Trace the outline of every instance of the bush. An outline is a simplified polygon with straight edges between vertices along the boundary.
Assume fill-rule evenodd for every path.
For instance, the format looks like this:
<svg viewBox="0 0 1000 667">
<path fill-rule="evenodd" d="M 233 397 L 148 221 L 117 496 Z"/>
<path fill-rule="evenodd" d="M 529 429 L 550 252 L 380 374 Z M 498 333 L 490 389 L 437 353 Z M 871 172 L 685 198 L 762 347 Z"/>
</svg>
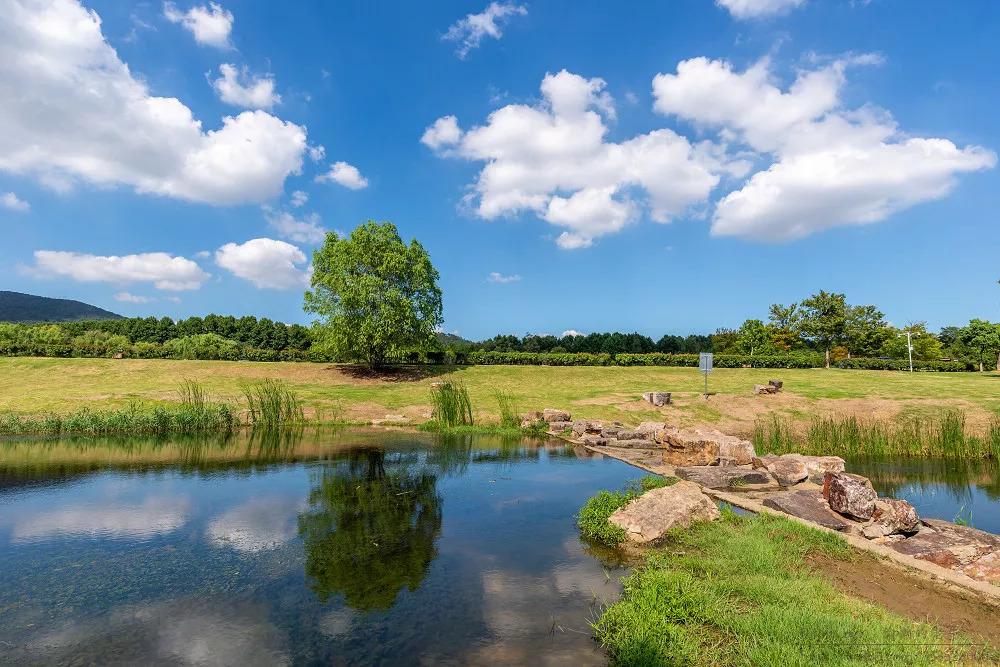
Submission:
<svg viewBox="0 0 1000 667">
<path fill-rule="evenodd" d="M 467 356 L 467 363 L 474 365 L 538 365 L 561 366 L 606 366 L 613 365 L 613 356 L 605 353 L 547 353 L 523 352 L 472 351 Z"/>
<path fill-rule="evenodd" d="M 910 367 L 908 359 L 893 359 L 863 358 L 858 357 L 840 360 L 833 366 L 843 369 L 888 370 L 903 371 L 908 371 Z M 913 371 L 932 372 L 962 372 L 975 370 L 974 364 L 958 361 L 921 361 L 913 360 Z"/>
</svg>

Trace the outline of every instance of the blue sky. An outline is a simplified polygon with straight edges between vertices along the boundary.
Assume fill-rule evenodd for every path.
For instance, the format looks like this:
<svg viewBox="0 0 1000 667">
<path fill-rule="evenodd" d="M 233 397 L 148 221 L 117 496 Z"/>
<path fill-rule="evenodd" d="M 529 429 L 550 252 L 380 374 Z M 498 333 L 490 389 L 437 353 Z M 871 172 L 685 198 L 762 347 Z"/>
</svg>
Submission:
<svg viewBox="0 0 1000 667">
<path fill-rule="evenodd" d="M 312 250 L 324 229 L 348 232 L 365 219 L 389 220 L 426 245 L 441 275 L 447 329 L 475 339 L 502 333 L 633 330 L 650 334 L 706 332 L 766 314 L 769 303 L 796 301 L 819 289 L 845 291 L 852 302 L 878 304 L 894 324 L 926 320 L 932 328 L 980 317 L 1000 319 L 998 124 L 1000 5 L 992 1 L 951 3 L 911 0 L 685 0 L 612 6 L 599 2 L 269 3 L 229 0 L 220 3 L 0 0 L 0 183 L 0 289 L 79 299 L 128 315 L 254 314 L 302 324 L 301 295 Z"/>
</svg>

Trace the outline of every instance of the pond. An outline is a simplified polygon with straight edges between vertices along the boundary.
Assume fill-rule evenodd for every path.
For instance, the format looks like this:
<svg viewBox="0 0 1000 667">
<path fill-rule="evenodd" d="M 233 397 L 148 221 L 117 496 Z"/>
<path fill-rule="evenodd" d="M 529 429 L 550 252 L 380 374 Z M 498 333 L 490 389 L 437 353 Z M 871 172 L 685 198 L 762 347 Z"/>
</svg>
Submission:
<svg viewBox="0 0 1000 667">
<path fill-rule="evenodd" d="M 359 431 L 318 432 L 161 441 L 25 441 L 0 444 L 0 662 L 15 664 L 492 664 L 606 664 L 606 658 L 588 628 L 601 604 L 617 596 L 622 568 L 605 564 L 578 536 L 573 513 L 599 488 L 617 488 L 642 474 L 630 466 L 567 446 L 481 437 Z"/>
<path fill-rule="evenodd" d="M 1000 464 L 995 461 L 963 461 L 936 459 L 868 460 L 848 460 L 847 471 L 869 477 L 879 495 L 907 500 L 914 506 L 921 517 L 961 522 L 984 531 L 1000 534 Z"/>
</svg>

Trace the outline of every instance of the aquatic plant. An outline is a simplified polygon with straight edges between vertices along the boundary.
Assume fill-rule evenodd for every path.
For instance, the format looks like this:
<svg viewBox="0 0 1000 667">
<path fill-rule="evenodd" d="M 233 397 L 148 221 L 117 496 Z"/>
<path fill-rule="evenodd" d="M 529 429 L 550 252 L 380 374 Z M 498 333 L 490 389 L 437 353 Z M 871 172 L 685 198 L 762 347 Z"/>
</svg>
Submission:
<svg viewBox="0 0 1000 667">
<path fill-rule="evenodd" d="M 248 411 L 248 421 L 252 426 L 270 427 L 292 423 L 301 423 L 305 421 L 302 403 L 297 394 L 282 381 L 271 378 L 267 378 L 254 382 L 241 384 L 240 387 L 244 395 Z"/>
<path fill-rule="evenodd" d="M 845 457 L 898 457 L 907 458 L 930 457 L 957 459 L 1000 459 L 1000 419 L 994 419 L 983 434 L 970 433 L 966 426 L 965 415 L 958 411 L 948 411 L 935 416 L 902 417 L 890 420 L 867 420 L 854 417 L 817 417 L 812 420 L 803 435 L 797 434 L 785 420 L 775 415 L 757 421 L 751 438 L 757 452 L 779 454 L 794 452 L 822 455 L 839 455 Z"/>
<path fill-rule="evenodd" d="M 497 389 L 494 394 L 497 401 L 500 415 L 500 427 L 514 429 L 520 428 L 521 422 L 519 415 L 515 396 L 510 392 Z"/>
<path fill-rule="evenodd" d="M 577 523 L 583 537 L 608 546 L 616 546 L 625 541 L 626 534 L 623 529 L 610 523 L 608 519 L 616 511 L 645 492 L 653 489 L 671 485 L 678 480 L 657 476 L 646 476 L 629 484 L 626 488 L 620 491 L 611 491 L 603 490 L 588 500 L 577 514 Z"/>
<path fill-rule="evenodd" d="M 37 417 L 10 414 L 0 415 L 0 435 L 32 435 L 56 437 L 70 435 L 99 436 L 116 435 L 151 435 L 197 433 L 209 431 L 229 431 L 237 427 L 237 418 L 228 404 L 209 404 L 196 408 L 188 405 L 148 407 L 133 403 L 122 409 L 97 411 L 84 408 L 65 415 L 49 414 Z"/>
<path fill-rule="evenodd" d="M 431 387 L 430 397 L 433 408 L 433 420 L 438 426 L 449 428 L 457 426 L 470 426 L 474 424 L 472 407 L 468 392 L 463 384 L 455 382 L 434 383 Z"/>
</svg>

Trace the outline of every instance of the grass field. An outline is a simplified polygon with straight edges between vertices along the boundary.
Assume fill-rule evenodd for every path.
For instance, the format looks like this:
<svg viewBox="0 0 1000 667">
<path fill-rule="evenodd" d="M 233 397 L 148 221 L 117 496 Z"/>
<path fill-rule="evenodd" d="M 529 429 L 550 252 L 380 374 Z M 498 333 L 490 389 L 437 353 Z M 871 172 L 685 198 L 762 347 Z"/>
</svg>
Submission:
<svg viewBox="0 0 1000 667">
<path fill-rule="evenodd" d="M 750 433 L 759 415 L 776 414 L 793 422 L 807 420 L 817 415 L 890 418 L 902 415 L 925 415 L 956 409 L 965 412 L 969 428 L 982 427 L 1000 412 L 1000 373 L 915 373 L 820 369 L 717 369 L 710 377 L 709 390 L 717 393 L 706 400 L 701 397 L 702 378 L 696 369 L 657 367 L 537 367 L 525 366 L 425 367 L 374 377 L 364 371 L 328 364 L 146 360 L 2 358 L 0 362 L 0 412 L 24 414 L 65 413 L 84 407 L 102 409 L 125 406 L 132 402 L 157 403 L 177 401 L 179 384 L 188 379 L 201 383 L 211 396 L 238 402 L 242 398 L 241 383 L 260 378 L 281 378 L 302 398 L 307 414 L 317 410 L 358 423 L 398 416 L 413 424 L 430 419 L 430 383 L 437 381 L 461 382 L 468 390 L 478 422 L 497 421 L 499 413 L 496 395 L 498 389 L 512 396 L 519 411 L 556 407 L 571 410 L 575 417 L 611 419 L 632 423 L 654 418 L 682 424 L 712 423 L 734 432 Z M 641 401 L 642 391 L 673 391 L 675 404 L 658 410 Z M 772 396 L 751 396 L 753 386 L 772 378 L 784 380 L 785 392 Z"/>
</svg>

